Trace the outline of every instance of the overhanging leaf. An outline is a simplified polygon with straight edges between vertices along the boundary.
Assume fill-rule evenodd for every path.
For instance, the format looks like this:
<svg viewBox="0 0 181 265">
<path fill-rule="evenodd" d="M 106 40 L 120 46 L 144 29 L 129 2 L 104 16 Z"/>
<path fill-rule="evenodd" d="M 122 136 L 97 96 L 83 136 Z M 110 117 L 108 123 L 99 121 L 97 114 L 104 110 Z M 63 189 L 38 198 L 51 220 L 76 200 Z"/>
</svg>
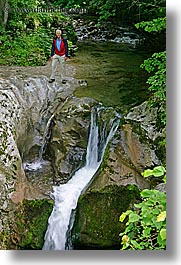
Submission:
<svg viewBox="0 0 181 265">
<path fill-rule="evenodd" d="M 131 210 L 127 210 L 127 211 L 122 213 L 119 219 L 120 222 L 123 222 L 125 220 L 126 216 L 130 214 L 132 211 Z"/>
<path fill-rule="evenodd" d="M 159 177 L 164 175 L 165 173 L 165 168 L 162 166 L 158 166 L 153 169 L 153 174 L 155 177 Z"/>
<path fill-rule="evenodd" d="M 149 237 L 150 235 L 151 228 L 150 227 L 146 227 L 143 231 L 143 236 L 145 237 Z"/>
<path fill-rule="evenodd" d="M 166 238 L 166 229 L 162 228 L 160 231 L 160 236 L 162 240 L 165 240 Z"/>
<path fill-rule="evenodd" d="M 142 176 L 146 178 L 152 175 L 153 175 L 153 170 L 149 169 L 145 170 L 142 174 Z"/>
<path fill-rule="evenodd" d="M 157 217 L 157 222 L 161 222 L 165 220 L 166 218 L 166 211 L 164 211 L 160 213 Z"/>
<path fill-rule="evenodd" d="M 140 194 L 141 194 L 141 196 L 145 198 L 149 197 L 150 198 L 153 194 L 155 191 L 147 189 L 143 189 L 145 190 L 142 190 Z"/>
<path fill-rule="evenodd" d="M 139 250 L 143 249 L 142 245 L 141 247 L 140 244 L 138 244 L 135 240 L 131 240 L 132 245 L 136 248 L 134 249 L 139 249 Z"/>
</svg>

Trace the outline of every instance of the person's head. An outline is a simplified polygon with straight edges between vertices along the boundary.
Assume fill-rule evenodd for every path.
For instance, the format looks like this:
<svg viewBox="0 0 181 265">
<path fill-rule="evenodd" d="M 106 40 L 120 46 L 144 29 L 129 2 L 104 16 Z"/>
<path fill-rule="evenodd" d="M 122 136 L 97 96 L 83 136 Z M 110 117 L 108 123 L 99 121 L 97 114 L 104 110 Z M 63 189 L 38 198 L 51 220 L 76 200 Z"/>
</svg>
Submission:
<svg viewBox="0 0 181 265">
<path fill-rule="evenodd" d="M 62 31 L 58 29 L 56 31 L 56 37 L 59 38 L 61 37 L 62 33 Z"/>
</svg>

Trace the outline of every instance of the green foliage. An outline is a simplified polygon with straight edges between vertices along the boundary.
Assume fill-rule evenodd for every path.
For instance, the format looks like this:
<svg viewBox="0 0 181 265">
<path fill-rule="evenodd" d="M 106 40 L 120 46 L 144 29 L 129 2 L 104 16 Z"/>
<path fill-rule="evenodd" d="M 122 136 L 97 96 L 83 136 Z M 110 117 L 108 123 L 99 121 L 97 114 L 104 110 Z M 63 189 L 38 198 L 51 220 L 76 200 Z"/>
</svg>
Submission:
<svg viewBox="0 0 181 265">
<path fill-rule="evenodd" d="M 41 65 L 45 65 L 50 56 L 52 40 L 55 35 L 55 30 L 59 28 L 63 29 L 63 33 L 66 32 L 66 36 L 71 47 L 76 41 L 76 35 L 74 31 L 70 20 L 66 16 L 59 12 L 33 12 L 32 10 L 35 8 L 41 8 L 46 7 L 46 3 L 43 1 L 29 0 L 31 1 L 23 0 L 9 0 L 9 11 L 8 22 L 6 28 L 6 30 L 2 28 L 0 30 L 1 34 L 0 37 L 1 47 L 0 60 L 0 64 L 9 65 L 32 66 Z"/>
<path fill-rule="evenodd" d="M 122 250 L 126 249 L 135 250 L 154 250 L 165 249 L 166 245 L 166 194 L 162 192 L 156 190 L 152 190 L 144 189 L 141 193 L 142 202 L 134 205 L 136 209 L 135 211 L 129 210 L 123 213 L 120 217 L 120 222 L 123 222 L 127 217 L 128 219 L 126 224 L 126 228 L 124 232 L 119 234 L 122 236 Z"/>
<path fill-rule="evenodd" d="M 52 1 L 50 2 L 55 6 L 59 6 L 62 8 L 75 8 L 73 7 L 82 8 L 87 8 L 90 14 L 96 14 L 100 23 L 101 20 L 107 20 L 111 18 L 115 17 L 124 21 L 139 22 L 137 21 L 152 19 L 161 16 L 159 17 L 165 16 L 166 8 L 166 0 L 146 0 L 142 1 L 128 0 L 127 1 L 123 0 L 89 0 L 91 1 L 85 0 L 69 0 L 71 1 L 62 0 Z"/>
<path fill-rule="evenodd" d="M 145 170 L 142 174 L 142 175 L 144 178 L 148 178 L 150 176 L 158 177 L 162 177 L 163 175 L 163 179 L 165 183 L 166 181 L 166 177 L 165 172 L 166 174 L 166 169 L 162 166 L 157 166 L 156 168 L 155 166 L 153 170 L 149 169 Z"/>
<path fill-rule="evenodd" d="M 154 106 L 158 107 L 159 121 L 160 126 L 162 127 L 166 125 L 166 51 L 162 51 L 164 52 L 154 53 L 151 58 L 149 58 L 143 62 L 140 67 L 145 69 L 147 72 L 153 74 L 148 78 L 147 82 L 150 86 L 149 85 L 149 89 L 153 94 L 149 101 L 149 105 L 150 107 Z M 137 23 L 135 26 L 138 28 L 144 28 L 145 31 L 150 32 L 161 32 L 161 31 L 166 29 L 166 17 L 162 17 L 164 18 L 158 18 L 151 21 Z"/>
<path fill-rule="evenodd" d="M 135 24 L 136 28 L 143 28 L 145 31 L 150 32 L 160 32 L 160 31 L 165 29 L 166 27 L 166 17 L 162 18 L 158 18 L 154 19 L 151 21 L 143 21 L 139 23 Z"/>
<path fill-rule="evenodd" d="M 70 1 L 64 0 L 58 0 L 54 1 L 51 1 L 54 6 L 59 6 L 61 8 L 85 8 L 83 7 L 88 6 L 88 2 L 90 1 L 86 0 L 68 0 Z"/>
<path fill-rule="evenodd" d="M 125 231 L 119 234 L 122 236 L 122 250 L 126 249 L 135 250 L 151 250 L 166 249 L 166 194 L 157 190 L 151 189 L 153 190 L 143 189 L 140 194 L 142 200 L 139 204 L 134 204 L 136 210 L 128 210 L 122 213 L 119 220 L 120 222 L 124 222 L 127 219 Z M 160 177 L 164 176 L 166 172 L 165 168 L 162 166 L 156 166 L 153 170 L 149 169 L 145 170 L 142 174 L 145 178 L 150 177 L 148 176 Z M 163 180 L 166 182 L 166 179 Z"/>
<path fill-rule="evenodd" d="M 141 68 L 145 68 L 145 70 L 149 73 L 153 73 L 151 74 L 153 75 L 148 78 L 147 82 L 150 86 L 149 85 L 149 90 L 153 92 L 153 95 L 149 102 L 150 106 L 156 106 L 158 107 L 158 111 L 161 124 L 164 125 L 166 124 L 166 51 L 163 52 L 155 53 L 154 53 L 151 58 L 148 59 L 144 61 L 144 62 L 141 66 Z"/>
<path fill-rule="evenodd" d="M 28 35 L 24 33 L 23 33 L 19 36 L 18 36 L 13 40 L 10 34 L 2 36 L 0 39 L 4 41 L 2 49 L 3 51 L 1 54 L 1 58 L 6 58 L 6 64 L 9 65 L 19 65 L 23 66 L 34 65 L 43 65 L 47 62 L 47 57 L 49 54 L 51 40 L 49 36 L 44 32 L 40 29 L 38 31 Z"/>
<path fill-rule="evenodd" d="M 111 17 L 115 17 L 119 12 L 120 1 L 118 0 L 100 0 L 96 1 L 94 0 L 89 1 L 90 9 L 95 10 L 96 14 L 99 15 L 99 20 L 107 20 Z"/>
</svg>

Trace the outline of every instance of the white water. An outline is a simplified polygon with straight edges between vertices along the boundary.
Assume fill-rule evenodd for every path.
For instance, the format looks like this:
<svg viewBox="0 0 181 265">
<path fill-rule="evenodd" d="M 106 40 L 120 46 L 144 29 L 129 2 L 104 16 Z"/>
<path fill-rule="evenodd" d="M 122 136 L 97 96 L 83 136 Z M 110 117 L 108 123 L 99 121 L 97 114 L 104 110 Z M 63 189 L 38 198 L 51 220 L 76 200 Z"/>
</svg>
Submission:
<svg viewBox="0 0 181 265">
<path fill-rule="evenodd" d="M 112 125 L 110 130 L 107 136 L 99 137 L 103 134 L 99 132 L 97 124 L 97 113 L 94 109 L 91 114 L 91 123 L 88 143 L 87 147 L 86 164 L 83 168 L 79 169 L 67 183 L 62 185 L 53 187 L 53 195 L 55 200 L 54 207 L 48 222 L 48 227 L 45 236 L 45 240 L 43 250 L 65 250 L 66 240 L 66 235 L 69 226 L 72 210 L 76 209 L 78 199 L 81 193 L 86 187 L 98 169 L 102 161 L 105 149 L 109 141 L 117 130 L 119 123 L 118 117 L 111 121 Z M 100 139 L 106 139 L 103 145 L 101 142 L 101 150 L 99 150 L 100 142 Z M 106 128 L 104 125 L 104 134 Z M 99 158 L 99 154 L 102 156 Z"/>
</svg>

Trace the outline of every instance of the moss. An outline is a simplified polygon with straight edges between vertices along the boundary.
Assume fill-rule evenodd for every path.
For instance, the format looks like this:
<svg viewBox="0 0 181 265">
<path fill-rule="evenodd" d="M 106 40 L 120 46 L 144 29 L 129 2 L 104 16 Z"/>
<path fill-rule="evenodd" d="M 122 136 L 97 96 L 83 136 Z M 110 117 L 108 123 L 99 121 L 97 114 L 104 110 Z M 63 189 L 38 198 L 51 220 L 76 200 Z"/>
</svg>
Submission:
<svg viewBox="0 0 181 265">
<path fill-rule="evenodd" d="M 41 200 L 24 200 L 22 210 L 22 212 L 17 214 L 17 216 L 19 220 L 17 223 L 17 228 L 19 236 L 19 240 L 18 245 L 19 249 L 42 249 L 44 241 L 44 236 L 47 228 L 48 220 L 53 208 L 53 202 L 49 200 L 45 199 Z"/>
<path fill-rule="evenodd" d="M 99 171 L 102 172 L 107 166 L 108 168 L 107 164 L 107 160 L 109 157 L 110 147 L 109 149 L 110 144 L 109 142 L 105 150 L 103 158 Z"/>
<path fill-rule="evenodd" d="M 2 250 L 6 250 L 10 247 L 8 247 L 10 242 L 9 236 L 6 231 L 2 231 L 1 233 L 0 231 L 0 249 Z"/>
<path fill-rule="evenodd" d="M 126 187 L 113 185 L 109 185 L 98 191 L 94 191 L 87 193 L 83 195 L 79 198 L 78 205 L 76 213 L 75 221 L 72 234 L 72 238 L 74 249 L 120 249 L 120 242 L 119 233 L 125 229 L 124 224 L 119 223 L 119 217 L 123 211 L 125 211 L 130 208 L 133 203 L 140 199 L 139 192 L 138 188 L 134 185 L 127 185 Z"/>
<path fill-rule="evenodd" d="M 82 137 L 78 142 L 77 145 L 78 146 L 81 148 L 85 149 L 86 151 L 87 145 L 87 139 Z"/>
</svg>

